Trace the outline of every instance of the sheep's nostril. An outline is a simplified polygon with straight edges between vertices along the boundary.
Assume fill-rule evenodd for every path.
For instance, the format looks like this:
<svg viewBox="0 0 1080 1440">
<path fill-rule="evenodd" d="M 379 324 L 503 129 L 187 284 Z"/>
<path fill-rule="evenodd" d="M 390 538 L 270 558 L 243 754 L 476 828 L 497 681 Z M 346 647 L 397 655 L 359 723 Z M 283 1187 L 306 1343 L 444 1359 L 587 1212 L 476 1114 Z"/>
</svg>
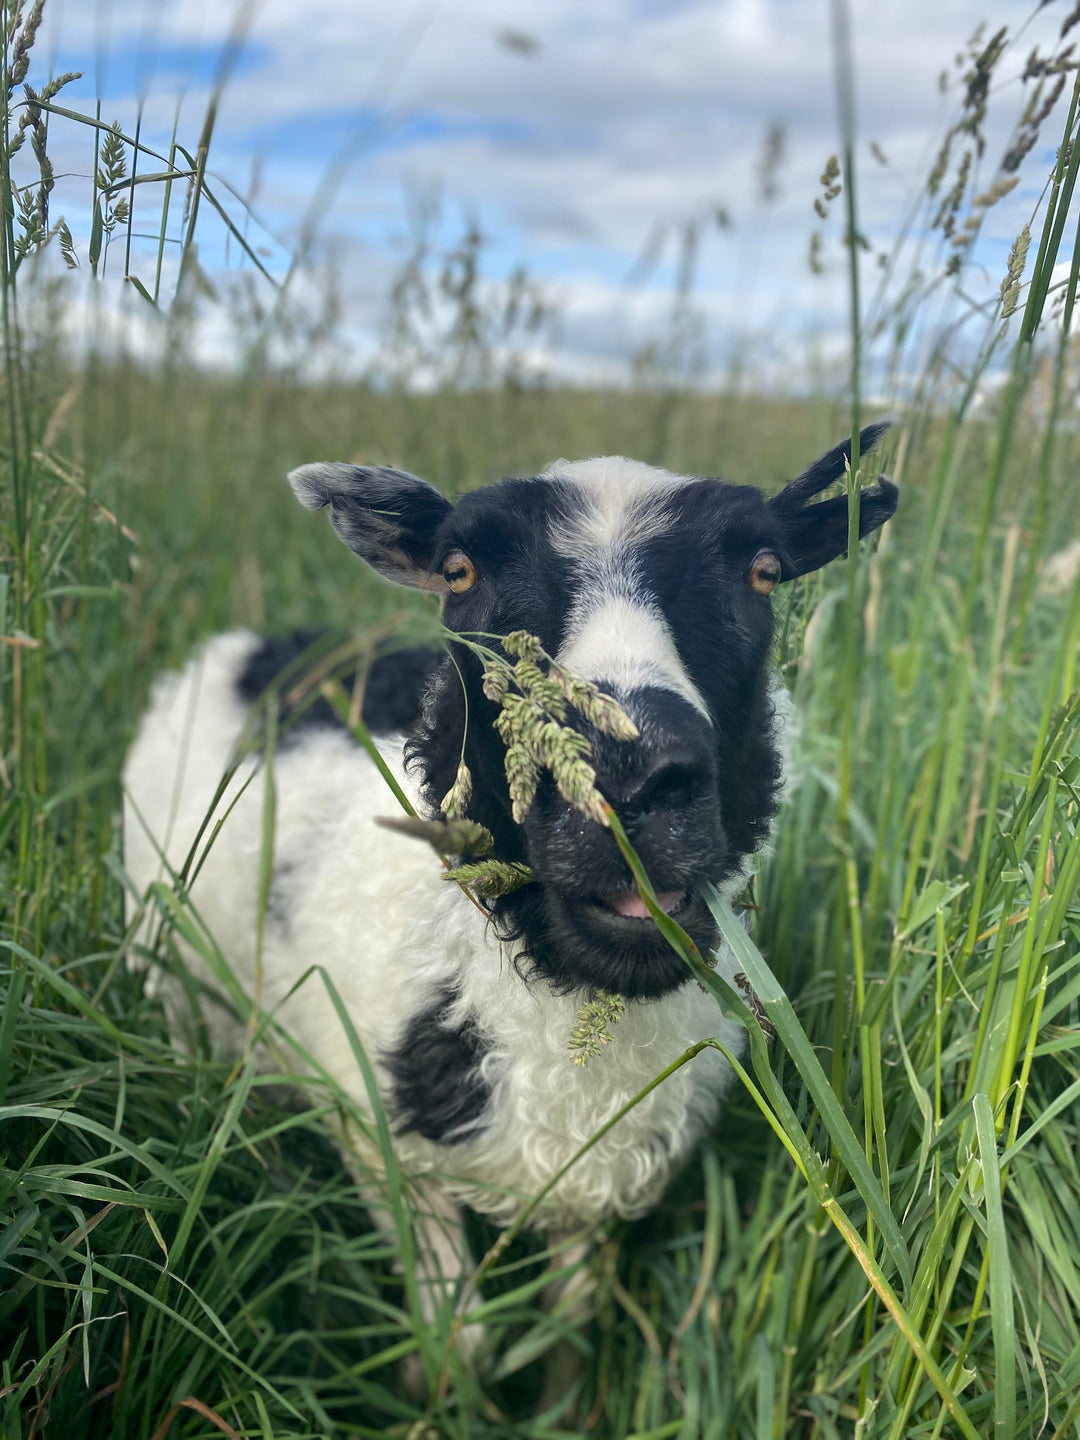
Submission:
<svg viewBox="0 0 1080 1440">
<path fill-rule="evenodd" d="M 616 804 L 620 800 L 641 812 L 662 809 L 678 809 L 690 804 L 708 782 L 708 765 L 690 751 L 677 751 L 655 757 L 653 763 L 625 782 L 621 788 L 621 795 L 613 798 Z"/>
</svg>

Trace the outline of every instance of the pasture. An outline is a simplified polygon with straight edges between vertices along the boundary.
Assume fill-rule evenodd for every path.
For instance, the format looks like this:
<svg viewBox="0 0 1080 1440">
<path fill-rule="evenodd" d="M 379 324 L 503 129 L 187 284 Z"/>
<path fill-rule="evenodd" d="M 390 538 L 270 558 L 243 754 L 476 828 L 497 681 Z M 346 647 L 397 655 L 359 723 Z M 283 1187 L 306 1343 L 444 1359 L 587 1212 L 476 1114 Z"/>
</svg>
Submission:
<svg viewBox="0 0 1080 1440">
<path fill-rule="evenodd" d="M 625 392 L 497 386 L 423 394 L 354 382 L 317 382 L 257 360 L 225 375 L 194 366 L 179 339 L 159 365 L 113 355 L 71 359 L 48 326 L 66 280 L 46 277 L 34 327 L 19 328 L 9 223 L 4 277 L 6 361 L 0 424 L 0 1184 L 0 1428 L 13 1437 L 317 1436 L 452 1440 L 587 1433 L 635 1440 L 1080 1435 L 1080 697 L 1080 586 L 1060 554 L 1076 537 L 1078 351 L 1068 332 L 1080 262 L 1061 248 L 1080 148 L 1059 152 L 1011 331 L 988 313 L 985 346 L 963 372 L 937 350 L 903 400 L 883 462 L 903 497 L 894 521 L 846 562 L 784 587 L 775 656 L 801 715 L 795 787 L 749 897 L 754 972 L 776 1039 L 755 1038 L 721 1124 L 654 1214 L 608 1227 L 595 1248 L 596 1311 L 582 1323 L 540 1309 L 548 1257 L 527 1233 L 494 1250 L 498 1231 L 474 1222 L 487 1345 L 474 1364 L 456 1357 L 449 1326 L 426 1328 L 391 1247 L 366 1219 L 371 1200 L 390 1206 L 407 1245 L 410 1195 L 395 1175 L 357 1187 L 327 1138 L 326 1120 L 348 1102 L 328 1083 L 171 1045 L 161 1007 L 130 968 L 118 823 L 120 766 L 155 672 L 181 662 L 200 638 L 236 624 L 279 633 L 322 625 L 375 644 L 433 634 L 436 602 L 384 586 L 296 506 L 282 477 L 291 466 L 326 457 L 402 466 L 455 495 L 500 475 L 531 474 L 556 457 L 612 453 L 774 490 L 851 429 L 852 397 L 794 400 L 655 385 Z M 578 1419 L 534 1414 L 542 1352 L 567 1335 L 583 1357 Z M 182 891 L 162 908 L 161 962 L 176 965 L 171 932 L 195 934 Z M 398 1383 L 400 1360 L 416 1352 L 429 1379 L 429 1399 L 410 1400 Z M 1052 282 L 1062 286 L 1067 322 L 1041 324 Z M 997 385 L 981 384 L 990 351 L 1004 360 Z"/>
</svg>

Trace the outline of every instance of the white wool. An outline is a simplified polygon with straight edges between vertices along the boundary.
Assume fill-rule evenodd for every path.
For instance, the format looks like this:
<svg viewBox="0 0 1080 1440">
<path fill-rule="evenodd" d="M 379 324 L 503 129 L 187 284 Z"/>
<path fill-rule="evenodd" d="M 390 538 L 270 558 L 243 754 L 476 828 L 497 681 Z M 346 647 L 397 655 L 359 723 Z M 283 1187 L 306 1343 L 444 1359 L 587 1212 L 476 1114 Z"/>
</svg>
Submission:
<svg viewBox="0 0 1080 1440">
<path fill-rule="evenodd" d="M 690 477 L 616 455 L 572 462 L 561 459 L 552 463 L 540 477 L 574 487 L 577 503 L 572 514 L 563 514 L 551 535 L 557 552 L 573 559 L 589 559 L 597 548 L 617 544 L 640 544 L 663 533 L 666 521 L 662 498 L 694 480 Z"/>
<path fill-rule="evenodd" d="M 712 724 L 707 704 L 691 679 L 679 655 L 672 633 L 659 607 L 639 598 L 627 597 L 597 583 L 585 583 L 567 621 L 567 636 L 556 657 L 557 663 L 585 679 L 606 682 L 632 713 L 632 692 L 641 686 L 672 690 L 686 700 Z"/>
<path fill-rule="evenodd" d="M 482 1070 L 494 1089 L 481 1133 L 453 1144 L 434 1144 L 411 1132 L 397 1136 L 396 1149 L 406 1174 L 437 1172 L 444 1191 L 506 1222 L 626 1103 L 694 1042 L 714 1035 L 738 1051 L 743 1033 L 692 980 L 659 1000 L 630 1002 L 605 1051 L 583 1068 L 573 1064 L 567 1041 L 583 994 L 556 995 L 543 977 L 520 978 L 513 944 L 502 944 L 458 887 L 442 881 L 439 863 L 425 844 L 375 826 L 374 817 L 395 813 L 394 799 L 367 755 L 342 730 L 312 727 L 281 747 L 274 762 L 277 803 L 273 908 L 265 926 L 261 1001 L 291 1036 L 329 1072 L 364 1112 L 368 1107 L 362 1078 L 325 986 L 315 973 L 289 994 L 310 967 L 324 966 L 341 996 L 393 1109 L 389 1081 L 380 1058 L 399 1043 L 412 1016 L 430 1006 L 447 987 L 459 991 L 456 1019 L 472 1018 L 488 1047 Z M 175 870 L 182 866 L 243 728 L 247 714 L 234 683 L 259 638 L 245 631 L 214 638 L 183 672 L 160 681 L 124 769 L 127 868 L 139 892 L 164 873 L 157 846 Z M 535 1224 L 566 1227 L 648 1210 L 716 1113 L 731 1072 L 721 1055 L 709 1048 L 660 1085 L 577 1162 L 536 1214 Z M 247 994 L 252 994 L 264 776 L 258 769 L 217 837 L 192 886 L 192 902 Z M 240 1027 L 217 1005 L 207 1014 L 213 1037 L 229 1050 L 241 1044 Z M 415 783 L 402 769 L 400 740 L 379 746 L 405 791 L 418 800 Z M 354 1128 L 347 1137 L 362 1166 L 378 1159 Z M 216 812 L 220 816 L 257 763 L 247 760 Z M 191 970 L 210 982 L 205 961 L 184 946 Z M 738 966 L 724 947 L 718 965 L 730 981 Z M 784 724 L 786 693 L 777 691 L 777 727 Z M 744 883 L 742 874 L 724 885 L 730 896 Z"/>
</svg>

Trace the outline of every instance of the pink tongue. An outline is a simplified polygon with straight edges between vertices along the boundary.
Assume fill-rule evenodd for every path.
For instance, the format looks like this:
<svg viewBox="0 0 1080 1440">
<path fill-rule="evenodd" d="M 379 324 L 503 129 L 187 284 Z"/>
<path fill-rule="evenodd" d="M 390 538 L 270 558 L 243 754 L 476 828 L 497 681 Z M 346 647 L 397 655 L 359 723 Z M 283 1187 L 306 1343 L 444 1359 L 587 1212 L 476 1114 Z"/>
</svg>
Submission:
<svg viewBox="0 0 1080 1440">
<path fill-rule="evenodd" d="M 644 901 L 637 892 L 629 890 L 605 897 L 605 902 L 615 913 L 630 918 L 649 918 L 649 912 Z M 685 891 L 677 892 L 658 892 L 656 898 L 661 909 L 668 913 L 675 909 L 684 897 Z"/>
</svg>

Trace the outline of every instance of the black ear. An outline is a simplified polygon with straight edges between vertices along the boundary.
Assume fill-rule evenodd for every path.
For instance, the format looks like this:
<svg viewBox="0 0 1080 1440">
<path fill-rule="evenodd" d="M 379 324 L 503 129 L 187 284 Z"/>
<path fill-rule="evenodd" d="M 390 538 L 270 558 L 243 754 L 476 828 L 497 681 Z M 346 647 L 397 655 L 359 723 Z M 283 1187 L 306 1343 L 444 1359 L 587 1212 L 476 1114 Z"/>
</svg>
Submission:
<svg viewBox="0 0 1080 1440">
<path fill-rule="evenodd" d="M 330 505 L 330 521 L 336 533 L 351 549 L 387 579 L 403 585 L 442 592 L 449 588 L 441 576 L 430 573 L 435 533 L 453 506 L 428 483 L 406 472 L 379 467 L 358 467 L 342 463 L 320 463 L 303 466 L 290 472 L 287 478 L 299 502 L 312 511 Z"/>
<path fill-rule="evenodd" d="M 844 496 L 813 504 L 809 503 L 814 496 L 844 475 L 851 458 L 851 442 L 848 438 L 819 459 L 767 503 L 783 526 L 786 554 L 782 563 L 782 580 L 786 581 L 811 572 L 846 553 L 848 540 L 848 499 Z M 860 497 L 859 526 L 860 538 L 878 528 L 893 515 L 898 502 L 898 488 L 881 474 L 876 484 L 862 489 Z M 872 450 L 893 422 L 884 420 L 863 428 L 860 433 L 860 458 Z"/>
</svg>

